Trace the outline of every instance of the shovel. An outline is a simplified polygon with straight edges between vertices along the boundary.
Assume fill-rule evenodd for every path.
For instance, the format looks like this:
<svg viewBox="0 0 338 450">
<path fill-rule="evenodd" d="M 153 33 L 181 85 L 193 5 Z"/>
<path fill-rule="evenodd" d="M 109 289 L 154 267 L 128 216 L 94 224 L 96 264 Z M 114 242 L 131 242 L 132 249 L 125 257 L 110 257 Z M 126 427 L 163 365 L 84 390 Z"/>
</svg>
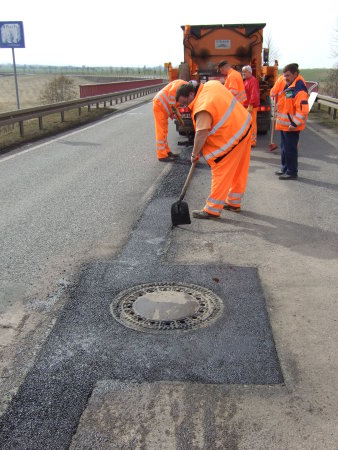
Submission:
<svg viewBox="0 0 338 450">
<path fill-rule="evenodd" d="M 184 185 L 180 196 L 178 201 L 172 204 L 171 208 L 171 212 L 172 224 L 174 226 L 185 224 L 191 224 L 190 216 L 189 211 L 188 205 L 183 199 L 190 183 L 197 161 L 192 164 L 190 170 Z"/>
</svg>

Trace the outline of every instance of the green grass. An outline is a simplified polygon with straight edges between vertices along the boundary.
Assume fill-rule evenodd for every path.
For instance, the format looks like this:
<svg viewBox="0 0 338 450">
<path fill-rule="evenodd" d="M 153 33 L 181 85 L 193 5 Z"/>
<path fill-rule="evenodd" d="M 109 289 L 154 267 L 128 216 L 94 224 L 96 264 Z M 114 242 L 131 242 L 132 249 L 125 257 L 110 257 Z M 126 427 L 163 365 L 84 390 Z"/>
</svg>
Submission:
<svg viewBox="0 0 338 450">
<path fill-rule="evenodd" d="M 316 102 L 313 106 L 309 115 L 309 119 L 313 120 L 318 123 L 322 126 L 328 129 L 338 132 L 338 116 L 334 121 L 333 116 L 333 112 L 331 109 L 331 114 L 328 113 L 328 107 L 324 105 L 320 105 L 320 109 L 318 111 L 318 105 Z"/>
</svg>

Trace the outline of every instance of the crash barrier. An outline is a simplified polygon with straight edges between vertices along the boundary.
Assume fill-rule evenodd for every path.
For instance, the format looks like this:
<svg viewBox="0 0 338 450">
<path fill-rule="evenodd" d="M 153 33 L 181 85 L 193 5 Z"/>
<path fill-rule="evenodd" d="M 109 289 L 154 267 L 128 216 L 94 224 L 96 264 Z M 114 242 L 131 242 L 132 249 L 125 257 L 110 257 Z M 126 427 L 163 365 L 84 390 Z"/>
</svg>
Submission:
<svg viewBox="0 0 338 450">
<path fill-rule="evenodd" d="M 111 93 L 119 92 L 138 88 L 143 87 L 153 86 L 159 84 L 163 84 L 164 80 L 162 79 L 147 79 L 143 80 L 119 81 L 107 83 L 99 83 L 93 84 L 79 85 L 80 91 L 80 98 L 84 98 L 89 96 L 100 95 Z"/>
<path fill-rule="evenodd" d="M 331 115 L 331 111 L 333 111 L 333 117 L 334 121 L 336 118 L 336 114 L 338 107 L 338 99 L 331 97 L 322 95 L 318 95 L 316 101 L 318 105 L 318 110 L 320 109 L 321 105 L 324 105 L 328 107 L 328 114 Z"/>
<path fill-rule="evenodd" d="M 99 108 L 102 103 L 105 108 L 108 102 L 112 106 L 114 101 L 115 106 L 120 103 L 150 94 L 158 91 L 164 87 L 167 83 L 161 84 L 134 89 L 126 91 L 126 90 L 109 94 L 87 97 L 83 99 L 79 99 L 70 101 L 57 103 L 2 113 L 0 115 L 0 127 L 18 123 L 20 128 L 20 136 L 24 137 L 24 129 L 23 122 L 29 120 L 38 118 L 40 131 L 43 129 L 43 117 L 51 114 L 60 113 L 61 115 L 61 122 L 64 122 L 64 114 L 66 110 L 78 109 L 79 116 L 81 113 L 81 107 L 87 107 L 90 112 L 92 104 Z"/>
</svg>

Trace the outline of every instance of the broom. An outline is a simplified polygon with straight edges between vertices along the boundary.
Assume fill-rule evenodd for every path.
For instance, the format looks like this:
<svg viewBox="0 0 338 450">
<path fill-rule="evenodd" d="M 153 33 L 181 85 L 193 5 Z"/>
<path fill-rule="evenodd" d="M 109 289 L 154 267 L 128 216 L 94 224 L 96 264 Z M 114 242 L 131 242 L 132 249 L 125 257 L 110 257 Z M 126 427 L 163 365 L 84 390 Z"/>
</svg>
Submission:
<svg viewBox="0 0 338 450">
<path fill-rule="evenodd" d="M 274 102 L 273 117 L 272 128 L 271 135 L 271 139 L 269 147 L 269 151 L 274 151 L 278 146 L 274 143 L 273 142 L 274 129 L 275 127 L 276 114 L 277 96 Z"/>
</svg>

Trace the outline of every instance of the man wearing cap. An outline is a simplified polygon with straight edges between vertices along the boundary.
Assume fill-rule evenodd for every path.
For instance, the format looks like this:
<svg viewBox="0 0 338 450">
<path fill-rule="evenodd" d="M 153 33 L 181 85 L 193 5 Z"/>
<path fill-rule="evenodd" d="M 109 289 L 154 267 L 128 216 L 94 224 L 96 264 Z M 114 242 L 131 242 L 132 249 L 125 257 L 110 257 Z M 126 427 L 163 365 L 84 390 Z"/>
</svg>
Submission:
<svg viewBox="0 0 338 450">
<path fill-rule="evenodd" d="M 244 104 L 246 100 L 246 94 L 244 85 L 242 77 L 240 73 L 232 68 L 229 63 L 225 59 L 218 64 L 218 69 L 221 74 L 225 76 L 225 86 L 241 104 Z"/>
<path fill-rule="evenodd" d="M 155 125 L 156 145 L 157 157 L 160 162 L 168 162 L 176 160 L 179 156 L 178 154 L 172 153 L 168 145 L 167 137 L 168 133 L 168 120 L 169 118 L 173 120 L 174 116 L 172 106 L 176 105 L 175 97 L 178 87 L 187 83 L 187 81 L 177 79 L 166 85 L 162 90 L 157 93 L 153 99 L 153 110 Z"/>
</svg>

